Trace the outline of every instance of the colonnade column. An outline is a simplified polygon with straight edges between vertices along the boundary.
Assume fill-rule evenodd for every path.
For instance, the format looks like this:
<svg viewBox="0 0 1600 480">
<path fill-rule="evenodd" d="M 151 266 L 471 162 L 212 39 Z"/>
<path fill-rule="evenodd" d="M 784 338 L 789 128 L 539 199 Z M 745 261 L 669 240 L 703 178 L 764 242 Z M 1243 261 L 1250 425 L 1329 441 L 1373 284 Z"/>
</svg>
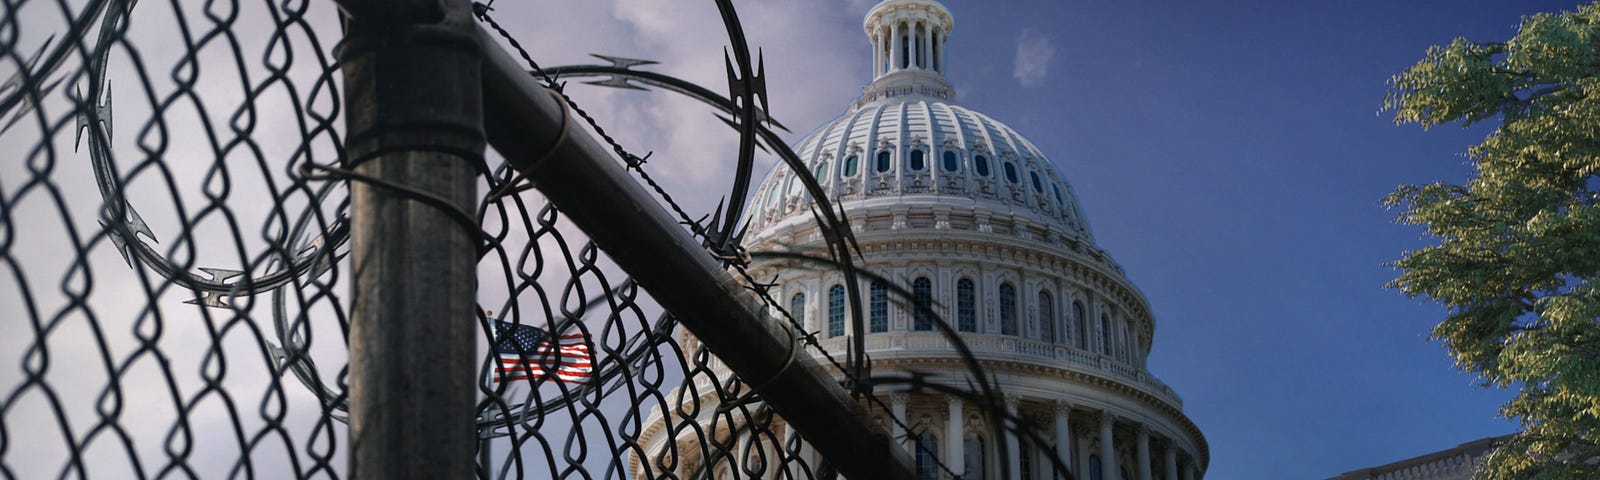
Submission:
<svg viewBox="0 0 1600 480">
<path fill-rule="evenodd" d="M 902 64 L 902 47 L 902 28 L 900 23 L 896 23 L 891 26 L 890 53 L 890 71 L 894 71 L 900 69 Z"/>
<path fill-rule="evenodd" d="M 917 26 L 918 22 L 910 22 L 909 26 L 910 28 L 910 57 L 907 61 L 913 69 L 922 69 L 922 62 L 919 61 L 922 59 L 922 35 L 917 35 Z"/>
<path fill-rule="evenodd" d="M 1173 442 L 1169 442 L 1165 450 L 1164 461 L 1165 467 L 1164 480 L 1177 480 L 1178 476 L 1177 455 L 1177 445 Z"/>
<path fill-rule="evenodd" d="M 1071 404 L 1065 401 L 1057 401 L 1055 405 L 1054 420 L 1055 446 L 1055 453 L 1062 463 L 1067 465 L 1069 472 L 1077 471 L 1071 466 L 1072 460 L 1071 433 L 1069 414 L 1070 414 Z"/>
<path fill-rule="evenodd" d="M 1148 429 L 1144 424 L 1138 424 L 1136 432 L 1136 461 L 1138 462 L 1137 473 L 1139 480 L 1152 480 L 1151 457 L 1150 459 L 1149 443 L 1150 439 Z"/>
<path fill-rule="evenodd" d="M 957 475 L 963 475 L 965 471 L 964 460 L 964 432 L 963 401 L 959 396 L 949 395 L 948 400 L 948 412 L 944 461 L 943 462 L 949 469 Z"/>
<path fill-rule="evenodd" d="M 883 73 L 882 65 L 883 63 L 883 51 L 882 34 L 881 29 L 875 29 L 871 35 L 874 52 L 873 53 L 873 65 L 872 78 L 876 78 Z"/>
<path fill-rule="evenodd" d="M 1012 428 L 1006 428 L 1005 432 L 1008 449 L 1007 455 L 1008 475 L 1011 480 L 1021 480 L 1021 463 L 1022 449 L 1021 438 Z M 1020 397 L 1007 395 L 1005 400 L 1008 417 L 1016 420 L 1015 425 L 1008 425 L 1008 427 L 1023 428 L 1018 414 L 1019 410 Z"/>
<path fill-rule="evenodd" d="M 948 38 L 949 32 L 945 31 L 938 37 L 939 45 L 939 57 L 938 66 L 940 74 L 948 71 L 947 59 L 948 57 Z"/>
<path fill-rule="evenodd" d="M 1113 445 L 1114 441 L 1113 426 L 1114 419 L 1113 414 L 1108 410 L 1102 411 L 1100 425 L 1100 455 L 1103 468 L 1105 472 L 1118 472 L 1117 462 Z"/>
<path fill-rule="evenodd" d="M 907 432 L 903 426 L 906 423 L 908 394 L 903 392 L 890 392 L 891 403 L 891 412 L 893 417 L 896 421 L 892 421 L 892 441 L 899 445 L 908 452 L 914 452 L 909 445 Z"/>
<path fill-rule="evenodd" d="M 1202 476 L 1199 470 L 1198 464 L 1191 463 L 1188 468 L 1184 470 L 1184 480 L 1199 480 Z"/>
</svg>

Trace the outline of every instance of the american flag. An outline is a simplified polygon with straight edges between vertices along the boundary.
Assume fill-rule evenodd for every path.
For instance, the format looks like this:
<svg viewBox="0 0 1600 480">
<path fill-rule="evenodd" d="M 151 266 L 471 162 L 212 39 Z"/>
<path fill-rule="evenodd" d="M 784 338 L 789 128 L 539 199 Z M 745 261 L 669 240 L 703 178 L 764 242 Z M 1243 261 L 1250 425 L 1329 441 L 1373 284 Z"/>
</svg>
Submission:
<svg viewBox="0 0 1600 480">
<path fill-rule="evenodd" d="M 582 333 L 561 336 L 558 342 L 551 342 L 551 335 L 543 330 L 531 326 L 511 324 L 494 318 L 496 344 L 495 351 L 499 357 L 493 382 L 524 380 L 531 378 L 543 378 L 552 374 L 558 380 L 569 383 L 582 383 L 591 377 L 593 360 L 588 342 Z"/>
</svg>

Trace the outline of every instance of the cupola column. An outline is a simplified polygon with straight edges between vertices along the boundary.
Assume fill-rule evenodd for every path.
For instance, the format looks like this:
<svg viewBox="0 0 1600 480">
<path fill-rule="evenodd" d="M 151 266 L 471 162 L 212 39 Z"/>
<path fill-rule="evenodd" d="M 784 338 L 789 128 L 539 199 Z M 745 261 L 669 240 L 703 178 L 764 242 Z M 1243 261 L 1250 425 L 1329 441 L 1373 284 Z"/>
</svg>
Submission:
<svg viewBox="0 0 1600 480">
<path fill-rule="evenodd" d="M 870 36 L 873 49 L 873 64 L 872 77 L 875 79 L 883 73 L 882 63 L 883 65 L 883 48 L 881 31 L 875 29 Z"/>
<path fill-rule="evenodd" d="M 890 39 L 890 66 L 889 71 L 895 71 L 900 69 L 903 63 L 902 54 L 902 23 L 896 22 L 891 26 Z"/>
<path fill-rule="evenodd" d="M 909 62 L 911 69 L 921 69 L 923 57 L 921 51 L 922 40 L 921 21 L 912 21 L 907 25 L 910 30 L 911 44 L 911 57 Z"/>
<path fill-rule="evenodd" d="M 947 30 L 941 32 L 938 38 L 939 44 L 938 54 L 939 58 L 938 63 L 938 70 L 940 74 L 947 74 L 948 67 L 947 63 L 948 53 L 948 37 L 951 33 Z"/>
</svg>

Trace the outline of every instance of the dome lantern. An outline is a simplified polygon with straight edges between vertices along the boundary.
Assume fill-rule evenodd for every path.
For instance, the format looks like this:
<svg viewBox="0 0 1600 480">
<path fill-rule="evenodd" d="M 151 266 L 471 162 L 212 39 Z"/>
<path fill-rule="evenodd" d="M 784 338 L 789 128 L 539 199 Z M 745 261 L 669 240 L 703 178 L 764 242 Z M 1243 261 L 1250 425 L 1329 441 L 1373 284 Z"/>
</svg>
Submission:
<svg viewBox="0 0 1600 480">
<path fill-rule="evenodd" d="M 949 99 L 952 91 L 945 76 L 948 71 L 947 56 L 948 39 L 954 25 L 952 16 L 944 6 L 933 0 L 886 0 L 869 11 L 864 20 L 863 27 L 873 47 L 873 84 L 868 87 L 863 100 L 907 94 L 916 94 L 942 99 Z"/>
</svg>

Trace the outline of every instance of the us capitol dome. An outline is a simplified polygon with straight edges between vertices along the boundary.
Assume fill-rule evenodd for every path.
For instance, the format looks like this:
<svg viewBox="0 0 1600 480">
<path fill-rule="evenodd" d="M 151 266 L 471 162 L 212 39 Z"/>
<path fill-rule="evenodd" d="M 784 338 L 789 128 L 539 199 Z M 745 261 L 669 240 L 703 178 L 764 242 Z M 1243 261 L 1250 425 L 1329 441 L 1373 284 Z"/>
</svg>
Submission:
<svg viewBox="0 0 1600 480">
<path fill-rule="evenodd" d="M 1041 150 L 1010 127 L 980 112 L 955 104 L 948 79 L 947 46 L 955 22 L 947 8 L 931 0 L 887 0 L 870 9 L 863 26 L 872 46 L 874 80 L 842 115 L 796 143 L 794 150 L 848 219 L 861 252 L 857 267 L 885 276 L 913 293 L 913 302 L 929 306 L 951 324 L 1005 394 L 1006 409 L 1021 416 L 1049 444 L 1035 445 L 1010 438 L 1009 458 L 999 458 L 994 438 L 1000 432 L 980 411 L 957 397 L 880 386 L 875 391 L 894 414 L 912 429 L 879 418 L 915 457 L 920 475 L 938 479 L 932 456 L 967 479 L 998 479 L 1003 461 L 1014 479 L 1051 479 L 1047 450 L 1059 453 L 1078 479 L 1191 480 L 1201 478 L 1209 461 L 1208 445 L 1198 427 L 1183 413 L 1181 398 L 1145 369 L 1156 326 L 1146 298 L 1097 244 L 1071 185 Z M 881 282 L 861 281 L 866 352 L 875 375 L 918 372 L 967 390 L 965 365 L 948 340 L 907 302 L 895 298 Z M 852 330 L 844 279 L 837 270 L 796 259 L 757 259 L 750 270 L 755 278 L 778 278 L 771 292 L 837 358 L 846 358 Z M 790 251 L 826 256 L 827 248 L 812 211 L 813 203 L 795 173 L 781 164 L 763 180 L 750 203 L 748 249 Z M 665 440 L 658 411 L 645 435 L 647 451 L 657 451 Z M 696 465 L 691 457 L 675 470 L 699 478 L 708 467 L 717 479 L 728 466 Z"/>
</svg>

